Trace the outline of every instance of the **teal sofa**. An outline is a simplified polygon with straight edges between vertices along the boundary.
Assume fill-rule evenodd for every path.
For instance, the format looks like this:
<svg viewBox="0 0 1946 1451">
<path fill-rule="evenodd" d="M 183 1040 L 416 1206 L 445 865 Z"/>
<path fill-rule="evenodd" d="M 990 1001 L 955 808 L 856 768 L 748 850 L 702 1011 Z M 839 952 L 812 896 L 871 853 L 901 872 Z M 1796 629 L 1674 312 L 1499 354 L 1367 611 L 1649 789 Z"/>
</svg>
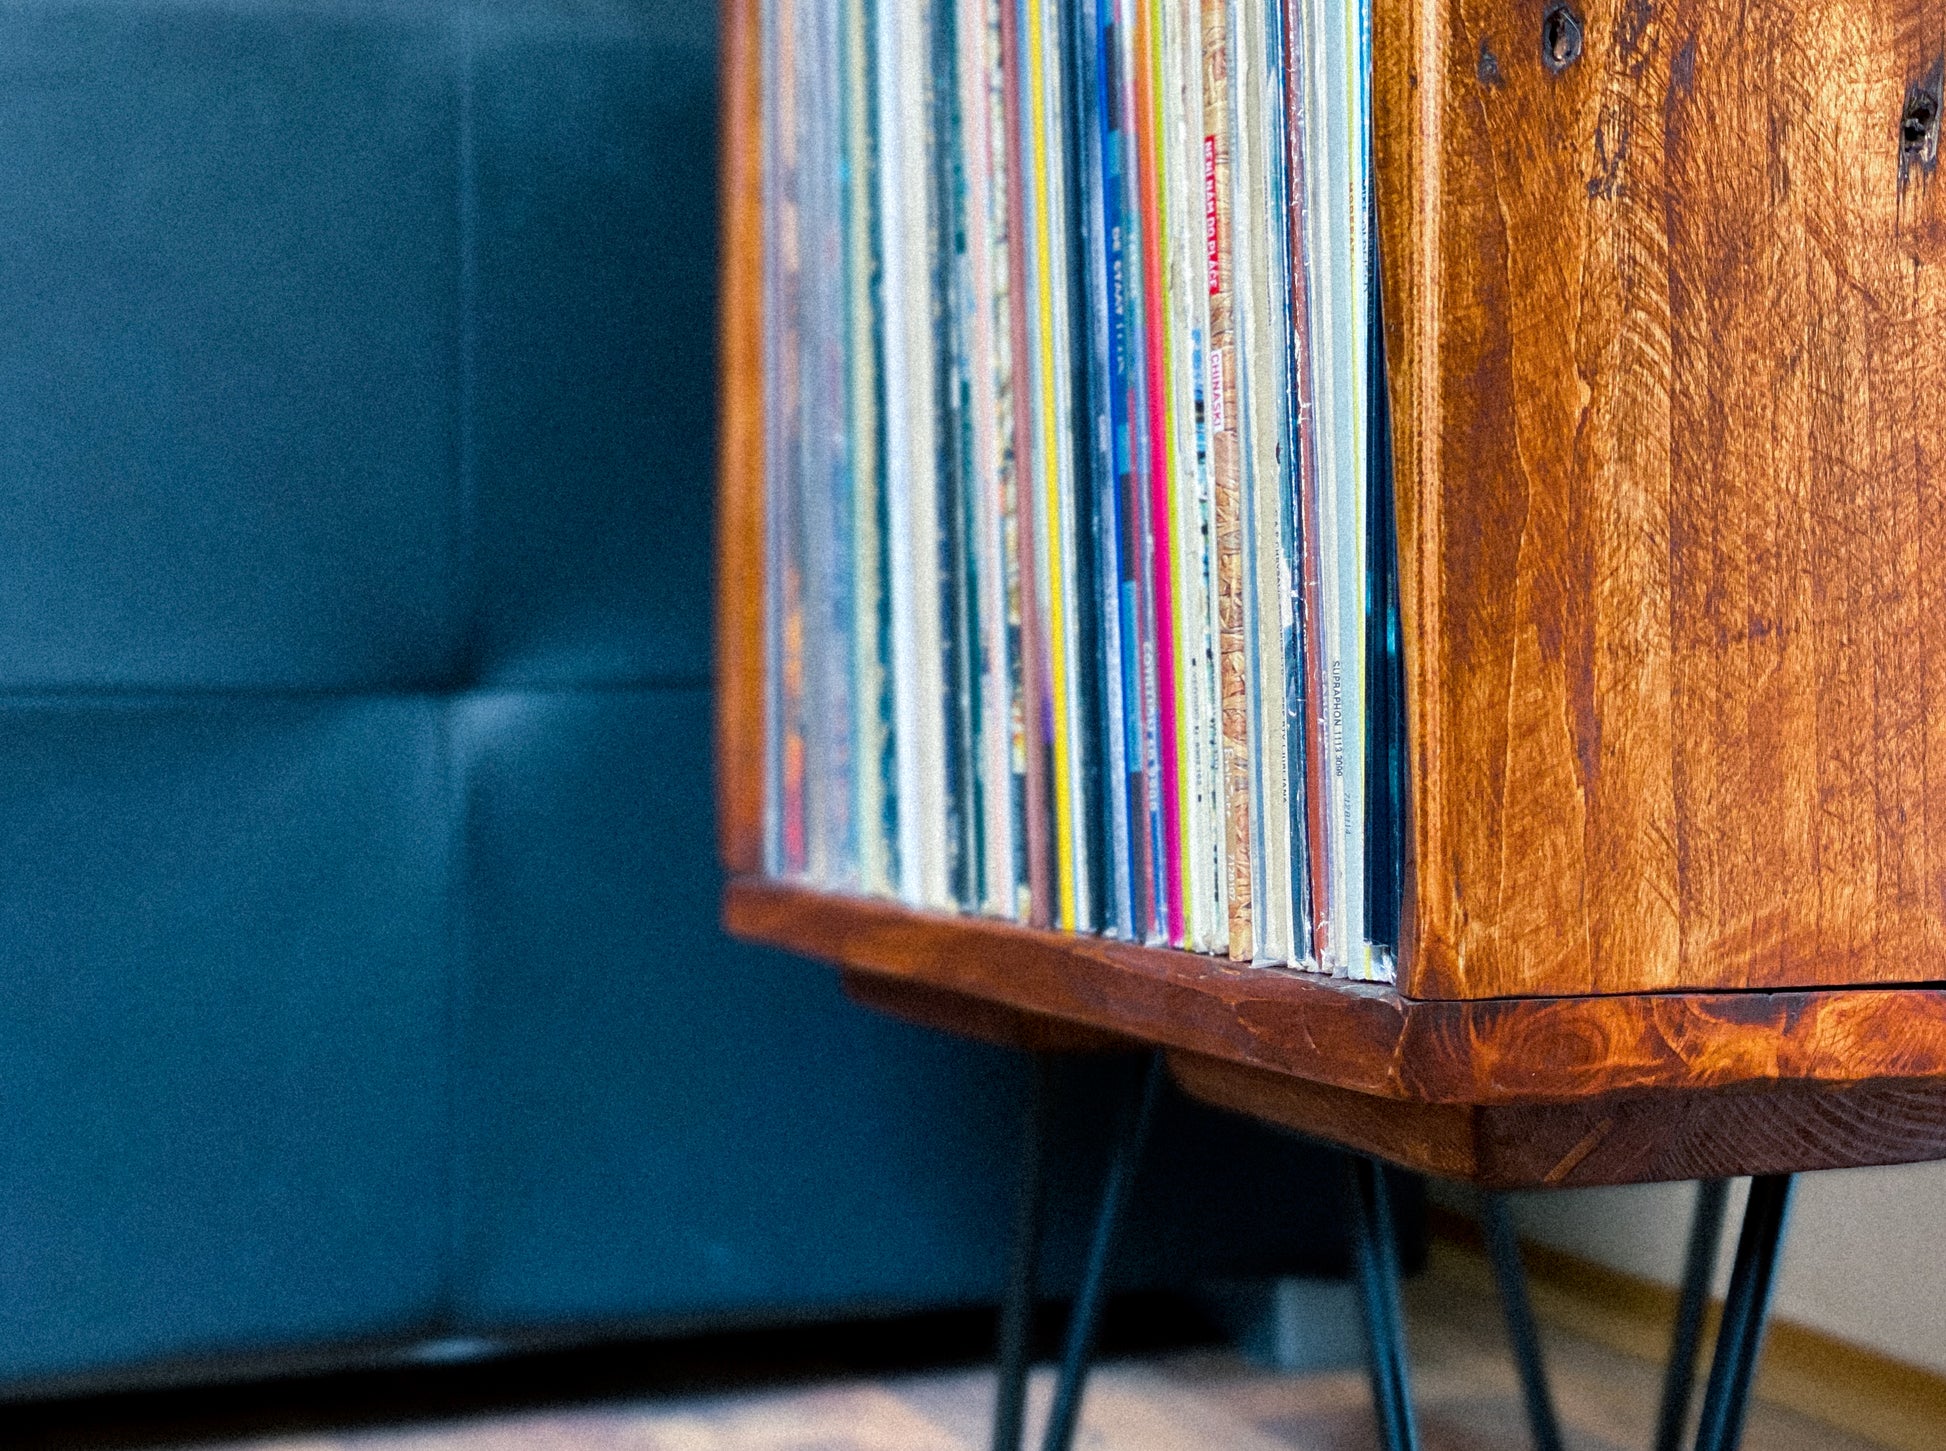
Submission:
<svg viewBox="0 0 1946 1451">
<path fill-rule="evenodd" d="M 15 1397 L 370 1360 L 433 1344 L 496 1347 L 987 1303 L 1002 1275 L 1023 1064 L 855 1010 L 826 969 L 731 944 L 718 930 L 709 758 L 715 106 L 713 13 L 706 3 L 24 3 L 0 8 L 0 1388 Z M 1168 1109 L 1123 1262 L 1127 1283 L 1174 1284 L 1213 1270 L 1335 1266 L 1342 1259 L 1315 1151 L 1177 1103 Z M 1071 1072 L 1046 1289 L 1070 1282 L 1099 1163 L 1096 1125 L 1123 1067 Z"/>
</svg>

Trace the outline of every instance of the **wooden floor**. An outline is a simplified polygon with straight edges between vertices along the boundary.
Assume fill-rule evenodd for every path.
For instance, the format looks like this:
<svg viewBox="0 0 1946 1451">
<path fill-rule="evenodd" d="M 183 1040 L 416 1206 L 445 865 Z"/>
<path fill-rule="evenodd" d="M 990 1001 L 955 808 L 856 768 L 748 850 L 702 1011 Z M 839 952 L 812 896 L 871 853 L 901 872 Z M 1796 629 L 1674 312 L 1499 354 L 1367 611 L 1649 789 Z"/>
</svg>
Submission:
<svg viewBox="0 0 1946 1451">
<path fill-rule="evenodd" d="M 698 1395 L 674 1394 L 560 1410 L 528 1410 L 393 1429 L 375 1428 L 200 1444 L 232 1451 L 986 1451 L 992 1378 L 986 1371 L 962 1368 L 868 1379 L 844 1378 Z M 1363 1372 L 1353 1369 L 1290 1376 L 1253 1368 L 1231 1354 L 1205 1350 L 1107 1362 L 1091 1384 L 1078 1445 L 1088 1451 L 1365 1451 L 1376 1446 Z M 1528 1445 L 1495 1305 L 1469 1277 L 1435 1274 L 1414 1282 L 1407 1291 L 1414 1383 L 1426 1451 L 1515 1451 Z M 1650 1362 L 1557 1329 L 1547 1335 L 1554 1383 L 1572 1451 L 1641 1451 L 1647 1447 L 1661 1370 Z M 1747 1451 L 1859 1451 L 1873 1445 L 1790 1411 L 1759 1403 L 1750 1418 Z M 1033 1387 L 1035 1416 L 1045 1407 L 1051 1373 L 1042 1371 Z"/>
</svg>

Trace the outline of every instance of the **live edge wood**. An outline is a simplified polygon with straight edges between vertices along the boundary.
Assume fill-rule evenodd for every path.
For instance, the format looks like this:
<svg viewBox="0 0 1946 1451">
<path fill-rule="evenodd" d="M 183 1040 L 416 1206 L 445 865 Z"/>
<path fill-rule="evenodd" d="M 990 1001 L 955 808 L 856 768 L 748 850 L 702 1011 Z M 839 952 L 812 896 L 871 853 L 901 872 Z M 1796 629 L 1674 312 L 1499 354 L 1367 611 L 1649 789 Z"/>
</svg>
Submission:
<svg viewBox="0 0 1946 1451">
<path fill-rule="evenodd" d="M 841 965 L 851 992 L 898 1015 L 991 1040 L 1056 1050 L 1145 1042 L 1164 1046 L 1177 1079 L 1196 1096 L 1424 1171 L 1498 1187 L 1611 1183 L 1904 1162 L 1946 1157 L 1946 991 L 1923 988 L 1623 995 L 1456 1001 L 1413 1000 L 1389 989 L 1231 964 L 1218 959 L 818 894 L 754 878 L 733 881 L 724 908 L 731 933 Z"/>
</svg>

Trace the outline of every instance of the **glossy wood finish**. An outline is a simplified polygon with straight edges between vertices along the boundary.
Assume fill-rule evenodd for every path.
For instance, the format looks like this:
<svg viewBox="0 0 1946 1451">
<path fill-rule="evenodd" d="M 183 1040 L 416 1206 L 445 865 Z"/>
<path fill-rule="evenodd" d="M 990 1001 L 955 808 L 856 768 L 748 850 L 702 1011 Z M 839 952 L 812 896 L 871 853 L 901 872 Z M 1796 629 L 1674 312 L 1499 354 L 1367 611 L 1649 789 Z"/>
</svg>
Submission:
<svg viewBox="0 0 1946 1451">
<path fill-rule="evenodd" d="M 1609 1093 L 1730 1088 L 1786 1080 L 1832 1086 L 1895 1079 L 1934 1085 L 1946 1113 L 1946 990 L 1920 988 L 1673 994 L 1472 1001 L 1412 1000 L 1386 988 L 993 921 L 922 913 L 890 902 L 828 896 L 758 879 L 738 879 L 726 898 L 726 926 L 735 934 L 833 963 L 1225 1060 L 1388 1098 L 1469 1105 L 1562 1102 Z"/>
<path fill-rule="evenodd" d="M 719 406 L 715 672 L 718 851 L 729 870 L 749 873 L 761 869 L 764 753 L 763 561 L 764 557 L 762 328 L 763 213 L 761 155 L 761 95 L 757 0 L 722 0 L 719 12 L 720 195 Z"/>
<path fill-rule="evenodd" d="M 1498 1186 L 1603 1183 L 1911 1161 L 1946 1156 L 1946 989 L 1881 989 L 1636 995 L 1479 1001 L 1414 1001 L 1382 988 L 989 921 L 931 915 L 886 903 L 831 897 L 749 878 L 732 883 L 725 921 L 734 934 L 842 965 L 853 995 L 915 1021 L 1021 1047 L 1053 1021 L 1168 1047 L 1178 1079 L 1200 1097 L 1430 1172 Z"/>
<path fill-rule="evenodd" d="M 1738 1089 L 1609 1094 L 1568 1103 L 1470 1105 L 1408 1102 L 1362 1094 L 1197 1054 L 1175 1052 L 1168 1059 L 1176 1080 L 1197 1098 L 1420 1171 L 1489 1188 L 1566 1187 L 1683 1180 L 1923 1161 L 1946 1157 L 1946 1090 L 1937 1084 L 1899 1080 L 1836 1086 L 1795 1081 L 1747 1085 Z"/>
<path fill-rule="evenodd" d="M 1946 11 L 1901 0 L 1542 0 L 1376 0 L 1378 146 L 1399 482 L 1417 864 L 1406 990 L 1426 998 L 1907 981 L 1946 977 L 1946 768 L 1946 664 L 1937 625 L 1946 597 L 1945 223 L 1933 189 Z"/>
</svg>

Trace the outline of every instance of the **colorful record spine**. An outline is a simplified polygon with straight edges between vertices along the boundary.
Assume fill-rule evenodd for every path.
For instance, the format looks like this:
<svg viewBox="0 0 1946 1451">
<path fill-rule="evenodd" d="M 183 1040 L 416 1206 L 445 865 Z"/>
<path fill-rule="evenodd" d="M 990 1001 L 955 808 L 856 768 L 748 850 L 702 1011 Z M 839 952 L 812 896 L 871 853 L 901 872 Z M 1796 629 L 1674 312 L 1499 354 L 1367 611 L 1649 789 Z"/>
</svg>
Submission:
<svg viewBox="0 0 1946 1451">
<path fill-rule="evenodd" d="M 998 50 L 999 134 L 994 148 L 996 169 L 1005 201 L 1005 323 L 1010 366 L 1009 384 L 1003 394 L 1004 466 L 1014 497 L 1019 648 L 1017 652 L 1023 784 L 1024 920 L 1043 928 L 1055 925 L 1057 867 L 1053 859 L 1058 826 L 1054 819 L 1052 694 L 1047 651 L 1048 624 L 1041 581 L 1047 544 L 1040 525 L 1032 468 L 1034 399 L 1029 370 L 1028 211 L 1024 187 L 1026 171 L 1014 141 L 1023 134 L 1020 0 L 994 0 Z"/>
<path fill-rule="evenodd" d="M 1231 185 L 1233 109 L 1229 0 L 1201 0 L 1204 246 L 1210 332 L 1206 354 L 1209 452 L 1215 526 L 1219 727 L 1224 817 L 1228 954 L 1233 960 L 1248 961 L 1253 956 L 1251 767 L 1240 457 L 1237 353 L 1234 314 Z"/>
<path fill-rule="evenodd" d="M 875 139 L 871 98 L 873 4 L 868 0 L 842 0 L 843 94 L 843 200 L 847 451 L 852 493 L 852 673 L 856 686 L 855 801 L 858 887 L 869 895 L 894 895 L 897 887 L 896 826 L 888 601 L 880 332 Z"/>
<path fill-rule="evenodd" d="M 1071 270 L 1061 7 L 1055 0 L 1020 0 L 1023 23 L 1020 27 L 1023 119 L 1019 148 L 1028 216 L 1027 266 L 1031 325 L 1028 330 L 1029 385 L 1033 418 L 1033 474 L 1041 555 L 1041 577 L 1052 723 L 1057 925 L 1068 930 L 1095 925 L 1089 813 L 1091 789 L 1079 613 L 1089 607 L 1077 596 L 1080 482 L 1074 472 L 1072 343 L 1069 294 Z"/>
<path fill-rule="evenodd" d="M 858 836 L 855 810 L 856 734 L 852 633 L 855 622 L 852 559 L 854 493 L 848 429 L 842 104 L 843 49 L 840 6 L 828 0 L 800 5 L 798 97 L 800 105 L 800 162 L 798 173 L 802 317 L 801 428 L 805 576 L 808 626 L 805 640 L 807 875 L 820 883 L 850 892 L 858 887 Z"/>
<path fill-rule="evenodd" d="M 880 6 L 877 55 L 880 164 L 879 209 L 884 282 L 886 455 L 899 814 L 900 895 L 917 906 L 950 911 L 957 903 L 952 876 L 957 825 L 949 792 L 946 694 L 948 645 L 941 575 L 942 504 L 941 435 L 949 421 L 941 416 L 937 323 L 939 315 L 935 170 L 926 144 L 931 134 L 931 9 L 888 4 Z"/>
<path fill-rule="evenodd" d="M 797 180 L 798 136 L 796 71 L 797 7 L 793 0 L 773 0 L 765 29 L 766 210 L 771 229 L 765 253 L 766 363 L 766 580 L 769 593 L 769 772 L 766 849 L 768 869 L 780 876 L 803 876 L 807 865 L 805 702 L 805 630 L 801 524 L 800 385 L 799 250 Z"/>
<path fill-rule="evenodd" d="M 1295 538 L 1294 611 L 1300 627 L 1301 651 L 1297 664 L 1298 728 L 1301 741 L 1301 809 L 1310 844 L 1303 883 L 1311 914 L 1310 950 L 1316 964 L 1327 967 L 1337 959 L 1331 934 L 1337 840 L 1328 807 L 1333 756 L 1329 746 L 1329 696 L 1321 666 L 1327 651 L 1321 628 L 1326 617 L 1322 589 L 1324 512 L 1321 506 L 1317 440 L 1316 361 L 1313 328 L 1311 260 L 1319 240 L 1311 228 L 1309 58 L 1318 23 L 1313 0 L 1284 0 L 1286 108 L 1288 303 L 1292 321 L 1294 484 L 1292 494 Z"/>
<path fill-rule="evenodd" d="M 764 864 L 771 873 L 838 890 L 1356 977 L 1387 977 L 1398 930 L 1405 789 L 1396 556 L 1371 184 L 1370 13 L 1362 0 L 762 0 L 766 627 Z"/>
<path fill-rule="evenodd" d="M 960 140 L 956 0 L 931 0 L 927 20 L 923 150 L 932 174 L 926 217 L 926 256 L 932 268 L 931 346 L 934 352 L 936 478 L 939 486 L 933 575 L 923 583 L 928 591 L 937 586 L 942 681 L 937 706 L 943 733 L 946 876 L 952 903 L 964 910 L 978 910 L 980 894 L 981 830 L 978 760 L 982 708 L 977 605 L 981 591 L 971 415 L 965 272 L 965 152 Z"/>
<path fill-rule="evenodd" d="M 1077 38 L 1084 62 L 1078 93 L 1086 97 L 1091 119 L 1083 149 L 1082 201 L 1091 351 L 1091 455 L 1097 601 L 1102 762 L 1105 780 L 1103 834 L 1110 846 L 1111 870 L 1104 874 L 1106 927 L 1112 934 L 1139 941 L 1144 929 L 1140 911 L 1141 857 L 1136 848 L 1147 819 L 1142 785 L 1137 592 L 1131 588 L 1130 505 L 1135 471 L 1133 357 L 1131 313 L 1127 166 L 1131 156 L 1124 116 L 1121 42 L 1115 0 L 1081 0 L 1077 7 Z"/>
<path fill-rule="evenodd" d="M 995 271 L 996 250 L 1004 261 L 1000 208 L 994 195 L 990 89 L 994 65 L 985 0 L 958 0 L 954 16 L 956 128 L 955 318 L 966 509 L 973 699 L 971 703 L 974 901 L 986 914 L 1011 918 L 1017 910 L 1014 656 L 1016 641 L 1010 618 L 1017 592 L 1009 582 L 1008 482 L 1003 475 L 1001 411 L 1007 364 L 1002 332 L 1005 295 Z"/>
<path fill-rule="evenodd" d="M 1275 188 L 1279 181 L 1268 8 L 1246 4 L 1234 11 L 1236 138 L 1232 175 L 1237 222 L 1233 233 L 1237 264 L 1245 545 L 1249 585 L 1247 593 L 1254 843 L 1253 913 L 1256 960 L 1285 965 L 1301 960 L 1292 922 L 1293 872 L 1284 660 L 1289 629 L 1284 520 L 1288 482 L 1284 443 L 1287 424 L 1285 317 L 1274 261 Z"/>
<path fill-rule="evenodd" d="M 999 676 L 1005 708 L 996 714 L 996 724 L 1004 733 L 1004 748 L 995 752 L 996 770 L 1004 771 L 1007 825 L 1005 914 L 1020 922 L 1031 919 L 1034 888 L 1030 820 L 1029 700 L 1026 661 L 1030 591 L 1023 574 L 1030 532 L 1023 521 L 1016 414 L 1019 343 L 1014 279 L 1016 212 L 1010 180 L 1018 169 L 1011 161 L 1011 90 L 1006 43 L 1012 29 L 1002 18 L 1013 9 L 1008 0 L 977 0 L 981 67 L 980 103 L 985 134 L 980 145 L 988 179 L 985 194 L 987 277 L 992 296 L 983 300 L 991 341 L 993 485 L 998 515 L 998 565 L 999 648 L 1005 656 Z"/>
<path fill-rule="evenodd" d="M 1175 943 L 1182 937 L 1180 911 L 1181 870 L 1179 764 L 1176 724 L 1174 549 L 1173 531 L 1175 462 L 1169 416 L 1168 325 L 1163 285 L 1167 241 L 1163 230 L 1159 125 L 1159 0 L 1132 0 L 1131 129 L 1136 141 L 1135 208 L 1139 238 L 1139 301 L 1145 493 L 1140 503 L 1145 604 L 1141 635 L 1145 773 L 1150 828 L 1152 891 L 1147 936 L 1152 943 Z"/>
<path fill-rule="evenodd" d="M 1176 733 L 1178 742 L 1183 938 L 1178 945 L 1219 954 L 1227 949 L 1221 780 L 1218 747 L 1215 664 L 1214 526 L 1203 358 L 1209 327 L 1202 248 L 1201 46 L 1199 0 L 1164 0 L 1162 11 L 1162 146 L 1167 241 L 1165 287 L 1170 323 L 1171 426 L 1176 460 L 1173 515 L 1176 670 Z"/>
</svg>

